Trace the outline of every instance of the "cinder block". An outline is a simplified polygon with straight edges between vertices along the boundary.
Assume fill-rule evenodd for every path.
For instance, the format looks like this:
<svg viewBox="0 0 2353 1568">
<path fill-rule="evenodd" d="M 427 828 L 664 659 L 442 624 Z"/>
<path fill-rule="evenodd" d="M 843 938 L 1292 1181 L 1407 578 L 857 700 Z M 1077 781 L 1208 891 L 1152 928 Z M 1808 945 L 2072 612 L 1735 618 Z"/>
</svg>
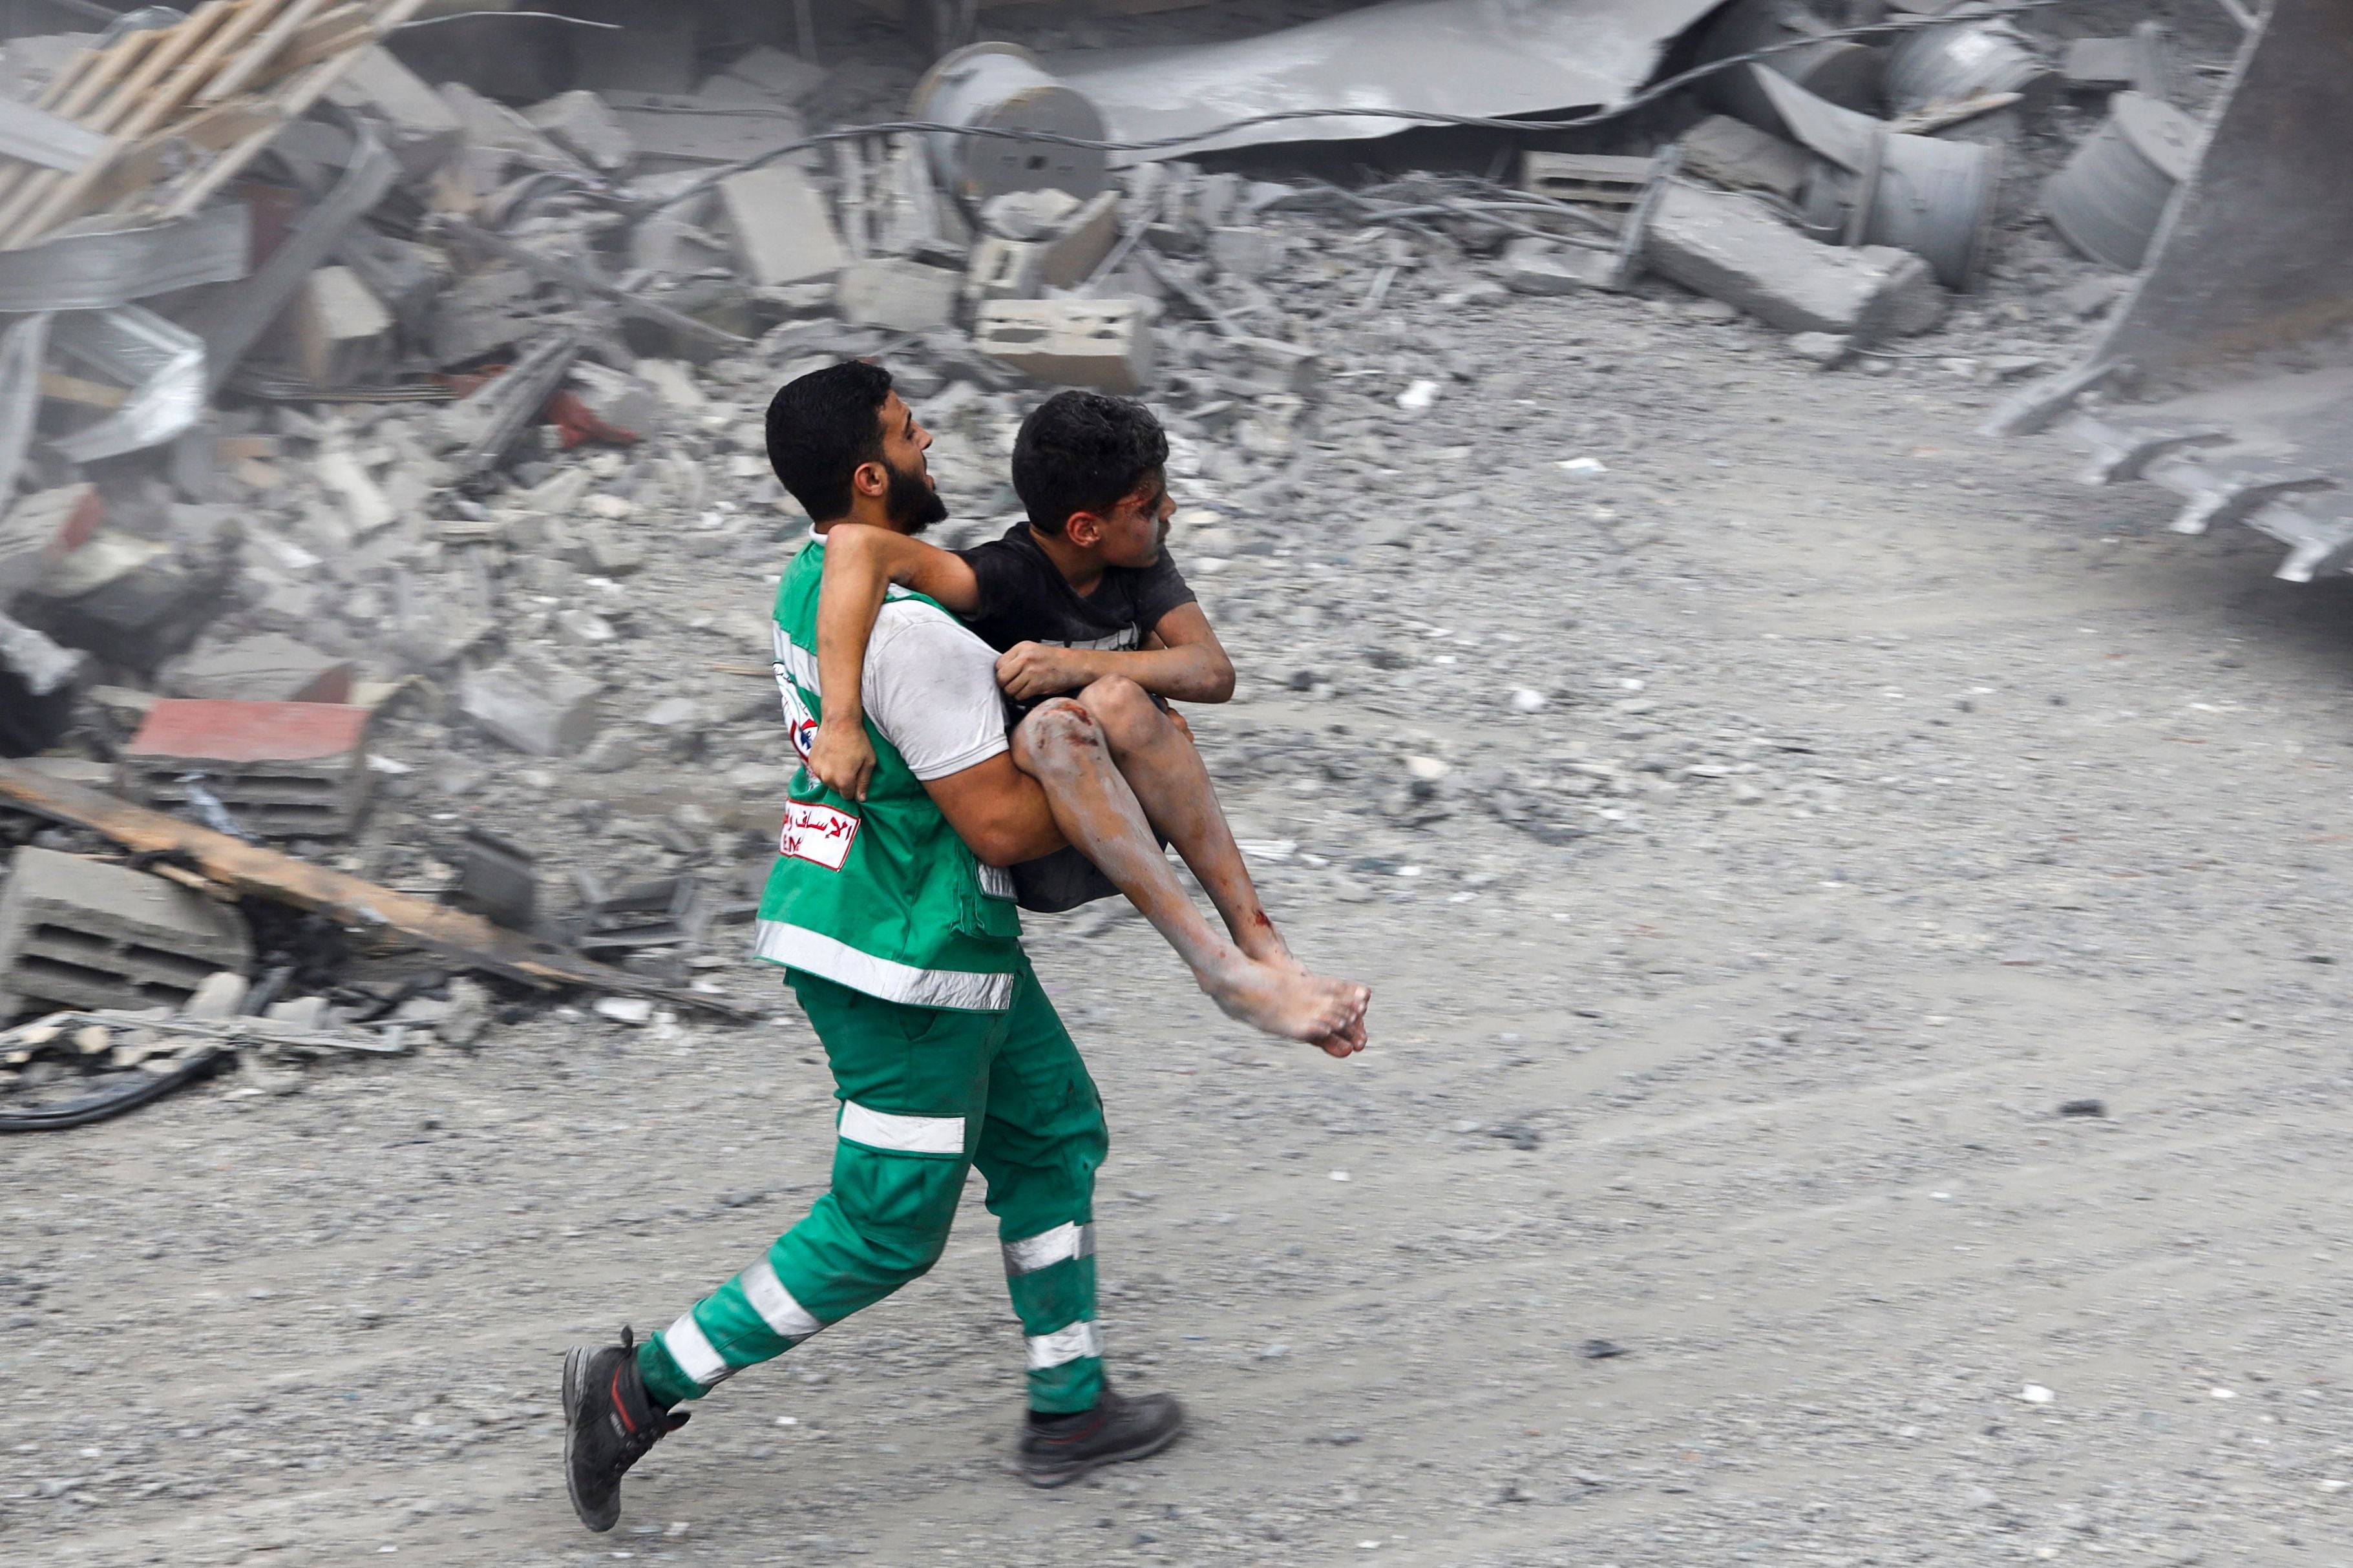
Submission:
<svg viewBox="0 0 2353 1568">
<path fill-rule="evenodd" d="M 1522 187 L 1532 193 L 1573 203 L 1626 208 L 1636 205 L 1651 174 L 1652 161 L 1647 157 L 1531 152 L 1525 154 Z"/>
<path fill-rule="evenodd" d="M 627 168 L 636 155 L 635 142 L 608 105 L 594 92 L 582 89 L 561 94 L 524 110 L 524 119 L 568 153 L 603 172 L 614 173 Z"/>
<path fill-rule="evenodd" d="M 1001 300 L 982 306 L 973 334 L 975 347 L 1046 384 L 1089 387 L 1118 394 L 1134 393 L 1150 382 L 1155 360 L 1149 310 L 1144 301 L 1132 299 L 1097 300 L 1067 299 L 1050 300 Z"/>
<path fill-rule="evenodd" d="M 1006 300 L 1031 300 L 1041 292 L 1039 267 L 1042 247 L 1038 242 L 1006 238 L 996 235 L 982 235 L 968 255 L 965 287 L 972 299 L 979 304 Z"/>
<path fill-rule="evenodd" d="M 304 279 L 289 313 L 289 328 L 299 364 L 311 385 L 329 389 L 366 384 L 380 378 L 389 366 L 393 353 L 394 318 L 353 268 L 332 265 L 314 270 Z"/>
<path fill-rule="evenodd" d="M 718 185 L 744 272 L 756 286 L 773 287 L 833 277 L 849 261 L 821 195 L 798 169 L 771 165 L 730 175 Z"/>
<path fill-rule="evenodd" d="M 927 331 L 952 324 L 963 279 L 955 273 L 919 263 L 896 259 L 876 259 L 853 263 L 841 272 L 836 286 L 836 304 L 844 320 L 850 324 L 877 326 L 902 332 Z"/>
<path fill-rule="evenodd" d="M 1678 184 L 1665 190 L 1646 232 L 1644 257 L 1652 268 L 1672 279 L 1786 331 L 1816 331 L 1850 336 L 1865 344 L 1896 333 L 1923 331 L 1941 316 L 1946 298 L 1924 259 L 1887 247 L 1834 247 L 1819 244 L 1744 197 Z"/>
<path fill-rule="evenodd" d="M 372 710 L 331 702 L 165 700 L 156 702 L 121 757 L 121 789 L 126 795 L 169 810 L 187 801 L 186 773 L 202 773 L 202 787 L 218 799 L 242 826 L 271 837 L 349 836 L 365 810 L 372 775 L 366 761 L 365 732 Z"/>
<path fill-rule="evenodd" d="M 468 674 L 460 685 L 461 710 L 491 735 L 515 749 L 543 756 L 564 755 L 577 752 L 594 737 L 597 725 L 598 682 L 520 655 L 505 663 Z"/>
<path fill-rule="evenodd" d="M 224 969 L 243 970 L 252 960 L 251 942 L 243 921 L 232 909 L 161 878 L 29 846 L 17 851 L 5 889 L 0 889 L 0 1019 L 37 1005 L 78 1008 L 184 1006 L 210 975 Z"/>
<path fill-rule="evenodd" d="M 326 704 L 348 702 L 354 671 L 351 661 L 333 657 L 283 635 L 265 633 L 247 637 L 200 645 L 164 671 L 162 685 L 172 695 L 184 698 Z"/>
</svg>

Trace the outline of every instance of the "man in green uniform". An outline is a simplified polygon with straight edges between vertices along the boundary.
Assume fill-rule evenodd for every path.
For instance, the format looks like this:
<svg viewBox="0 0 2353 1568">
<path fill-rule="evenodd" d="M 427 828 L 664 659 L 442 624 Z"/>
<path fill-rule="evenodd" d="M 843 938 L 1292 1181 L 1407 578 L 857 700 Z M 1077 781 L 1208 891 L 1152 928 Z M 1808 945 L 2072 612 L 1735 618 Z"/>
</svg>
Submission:
<svg viewBox="0 0 2353 1568">
<path fill-rule="evenodd" d="M 1064 847 L 1043 787 L 1010 758 L 992 649 L 928 599 L 901 592 L 885 605 L 871 642 L 860 692 L 877 765 L 862 802 L 831 793 L 805 771 L 797 776 L 758 925 L 757 955 L 781 967 L 828 1053 L 841 1105 L 830 1192 L 756 1260 L 648 1341 L 572 1350 L 565 1360 L 566 1473 L 573 1504 L 592 1531 L 613 1527 L 626 1470 L 687 1417 L 674 1408 L 920 1278 L 942 1255 L 969 1166 L 982 1170 L 1027 1347 L 1029 1416 L 1018 1447 L 1022 1473 L 1036 1485 L 1059 1486 L 1104 1463 L 1155 1454 L 1180 1433 L 1185 1416 L 1172 1396 L 1123 1397 L 1105 1384 L 1096 1327 L 1092 1191 L 1107 1143 L 1096 1088 L 1022 951 L 1008 867 Z M 929 440 L 879 368 L 853 362 L 805 375 L 779 391 L 767 412 L 771 464 L 818 526 L 780 582 L 774 616 L 775 668 L 795 748 L 804 761 L 823 712 L 815 651 L 826 531 L 841 521 L 919 527 L 943 514 L 923 456 Z M 1024 736 L 1093 782 L 1149 843 L 1142 814 L 1083 708 L 1060 700 L 1030 715 Z"/>
</svg>

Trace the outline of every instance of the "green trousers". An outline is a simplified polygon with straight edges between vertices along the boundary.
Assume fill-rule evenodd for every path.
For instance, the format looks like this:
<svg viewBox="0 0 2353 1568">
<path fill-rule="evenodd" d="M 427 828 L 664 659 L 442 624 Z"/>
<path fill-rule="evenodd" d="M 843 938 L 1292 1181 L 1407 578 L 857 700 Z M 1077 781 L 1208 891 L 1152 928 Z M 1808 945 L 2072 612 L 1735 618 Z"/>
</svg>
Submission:
<svg viewBox="0 0 2353 1568">
<path fill-rule="evenodd" d="M 1029 1405 L 1041 1414 L 1091 1410 L 1102 1392 L 1092 1215 L 1092 1180 L 1108 1147 L 1099 1097 L 1074 1044 L 1025 961 L 1008 1009 L 999 1014 L 925 1008 L 890 1003 L 794 969 L 787 977 L 828 1056 L 841 1104 L 830 1191 L 760 1258 L 638 1349 L 649 1392 L 667 1404 L 698 1397 L 736 1372 L 770 1359 L 926 1273 L 945 1247 L 969 1166 L 977 1165 L 987 1183 L 987 1206 L 997 1217 L 1012 1303 L 1026 1335 Z"/>
</svg>

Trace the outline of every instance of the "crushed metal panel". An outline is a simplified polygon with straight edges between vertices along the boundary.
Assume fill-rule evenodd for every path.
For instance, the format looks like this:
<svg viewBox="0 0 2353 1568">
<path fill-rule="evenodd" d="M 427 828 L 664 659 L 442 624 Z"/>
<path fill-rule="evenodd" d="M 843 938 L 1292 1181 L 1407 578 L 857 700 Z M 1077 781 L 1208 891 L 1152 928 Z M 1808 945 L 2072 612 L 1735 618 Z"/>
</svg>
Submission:
<svg viewBox="0 0 2353 1568">
<path fill-rule="evenodd" d="M 251 211 L 239 201 L 201 210 L 186 219 L 144 226 L 62 237 L 26 249 L 0 251 L 0 312 L 107 310 L 157 294 L 206 284 L 234 281 L 245 276 L 250 265 Z"/>
<path fill-rule="evenodd" d="M 108 137 L 78 122 L 19 100 L 0 96 L 0 153 L 42 167 L 66 172 L 78 171 L 108 147 Z"/>
<path fill-rule="evenodd" d="M 1651 77 L 1667 44 L 1720 3 L 1714 0 L 1396 0 L 1256 38 L 1197 46 L 1059 57 L 1047 60 L 1049 69 L 1099 107 L 1115 142 L 1198 135 L 1182 148 L 1112 156 L 1123 163 L 1271 142 L 1364 139 L 1389 135 L 1423 122 L 1373 115 L 1293 120 L 1210 133 L 1228 121 L 1257 115 L 1336 106 L 1493 117 L 1618 105 Z"/>
<path fill-rule="evenodd" d="M 55 441 L 57 449 L 77 461 L 86 462 L 160 445 L 190 429 L 206 410 L 206 346 L 201 338 L 135 304 L 105 311 L 67 313 L 56 319 L 50 333 L 52 344 L 66 356 L 89 364 L 132 388 L 129 398 L 111 415 Z"/>
</svg>

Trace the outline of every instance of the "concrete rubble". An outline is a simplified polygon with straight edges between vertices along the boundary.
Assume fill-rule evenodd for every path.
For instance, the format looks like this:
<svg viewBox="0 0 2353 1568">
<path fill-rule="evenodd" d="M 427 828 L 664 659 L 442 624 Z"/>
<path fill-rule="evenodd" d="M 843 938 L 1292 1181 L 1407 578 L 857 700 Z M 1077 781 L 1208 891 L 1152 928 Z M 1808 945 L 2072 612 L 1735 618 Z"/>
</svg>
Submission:
<svg viewBox="0 0 2353 1568">
<path fill-rule="evenodd" d="M 239 104 L 255 129 L 232 157 L 111 163 L 87 191 L 66 170 L 19 171 L 51 198 L 1 223 L 0 304 L 26 301 L 7 258 L 113 220 L 195 224 L 232 202 L 250 210 L 250 243 L 218 277 L 140 276 L 99 307 L 66 296 L 67 251 L 16 320 L 56 317 L 13 405 L 0 353 L 0 460 L 20 449 L 0 541 L 0 750 L 85 773 L 125 799 L 405 891 L 423 889 L 637 974 L 681 977 L 750 910 L 739 875 L 784 778 L 760 668 L 743 668 L 761 584 L 807 525 L 765 466 L 760 411 L 782 380 L 839 357 L 881 355 L 937 437 L 931 459 L 967 542 L 1018 516 L 1002 462 L 1022 412 L 1064 384 L 1149 398 L 1175 433 L 1185 493 L 1213 497 L 1192 552 L 1219 563 L 1274 549 L 1249 519 L 1307 498 L 1303 464 L 1394 462 L 1400 419 L 1443 427 L 1454 388 L 1510 368 L 1449 361 L 1430 325 L 1472 316 L 1573 336 L 1586 312 L 1652 308 L 1689 332 L 1779 332 L 1788 374 L 1890 370 L 1889 342 L 1916 337 L 1981 380 L 2039 360 L 2008 335 L 2010 300 L 2062 301 L 2073 325 L 2115 297 L 2031 213 L 2000 225 L 1988 275 L 1952 292 L 1909 250 L 1855 244 L 1819 207 L 1839 172 L 1778 124 L 1747 124 L 1693 89 L 1470 174 L 1423 171 L 1342 184 L 1165 158 L 965 201 L 933 142 L 882 129 L 803 147 L 807 136 L 902 120 L 912 79 L 803 54 L 789 15 L 713 31 L 687 7 L 534 53 L 499 46 L 514 16 L 398 32 L 413 5 L 375 0 L 301 61 L 237 49 L 142 122 L 162 138 L 206 101 Z M 1939 133 L 2008 138 L 2007 190 L 2029 190 L 2101 122 L 2102 105 L 2036 99 Z M 100 852 L 89 826 L 0 815 L 0 840 L 29 843 L 0 910 L 70 909 L 56 851 Z M 236 909 L 166 878 L 156 931 L 193 921 L 189 964 L 260 973 L 281 931 L 254 914 L 259 945 L 225 946 Z M 2084 91 L 2145 81 L 2152 47 L 2041 35 L 2030 16 L 2006 34 Z M 639 769 L 691 762 L 739 806 L 707 820 L 625 801 Z M 0 952 L 0 1004 L 126 1005 L 123 974 L 69 994 L 37 989 L 30 916 Z M 7 82 L 27 100 L 90 67 L 80 39 L 0 42 Z M 1536 836 L 1566 834 L 1543 788 L 1523 780 L 1493 810 Z M 1417 778 L 1392 805 L 1400 822 L 1445 809 L 1455 784 Z M 72 353 L 100 320 L 153 351 L 148 361 Z M 153 901 L 158 874 L 90 866 Z M 318 994 L 352 1006 L 321 963 Z M 708 586 L 675 586 L 681 559 Z"/>
</svg>

